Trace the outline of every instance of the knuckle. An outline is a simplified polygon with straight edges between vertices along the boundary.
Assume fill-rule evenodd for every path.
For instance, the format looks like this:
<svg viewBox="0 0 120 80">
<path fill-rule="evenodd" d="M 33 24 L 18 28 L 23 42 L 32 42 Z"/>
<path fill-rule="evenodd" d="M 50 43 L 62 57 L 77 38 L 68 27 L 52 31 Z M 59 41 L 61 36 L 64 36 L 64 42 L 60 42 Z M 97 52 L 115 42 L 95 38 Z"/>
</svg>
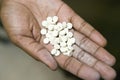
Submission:
<svg viewBox="0 0 120 80">
<path fill-rule="evenodd" d="M 64 66 L 65 70 L 71 62 L 73 58 L 71 57 L 70 57 L 65 61 Z"/>
</svg>

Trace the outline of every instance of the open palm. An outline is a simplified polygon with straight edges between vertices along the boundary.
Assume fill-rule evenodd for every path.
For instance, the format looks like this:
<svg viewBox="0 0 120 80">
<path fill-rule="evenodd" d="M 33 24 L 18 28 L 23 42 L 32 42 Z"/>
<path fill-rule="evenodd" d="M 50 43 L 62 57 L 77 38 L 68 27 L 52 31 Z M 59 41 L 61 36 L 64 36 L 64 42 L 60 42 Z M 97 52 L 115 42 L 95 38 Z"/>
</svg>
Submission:
<svg viewBox="0 0 120 80">
<path fill-rule="evenodd" d="M 44 63 L 48 66 L 53 70 L 57 69 L 57 64 L 66 70 L 81 78 L 89 80 L 94 80 L 99 79 L 100 75 L 101 76 L 105 79 L 113 79 L 115 76 L 115 71 L 109 66 L 112 66 L 115 62 L 115 58 L 106 51 L 103 47 L 105 46 L 106 42 L 106 41 L 99 32 L 98 32 L 90 25 L 86 22 L 80 17 L 70 8 L 63 2 L 60 0 L 3 0 L 1 10 L 1 19 L 6 31 L 7 31 L 8 35 L 13 43 L 14 43 L 25 51 L 34 58 Z M 42 20 L 45 20 L 47 16 L 53 16 L 56 15 L 59 17 L 59 21 L 62 22 L 64 21 L 73 23 L 74 28 L 73 30 L 74 36 L 76 39 L 75 50 L 72 57 L 61 55 L 57 57 L 50 56 L 50 52 L 52 48 L 52 46 L 43 44 L 42 39 L 43 39 L 41 35 L 40 36 L 41 24 Z"/>
</svg>

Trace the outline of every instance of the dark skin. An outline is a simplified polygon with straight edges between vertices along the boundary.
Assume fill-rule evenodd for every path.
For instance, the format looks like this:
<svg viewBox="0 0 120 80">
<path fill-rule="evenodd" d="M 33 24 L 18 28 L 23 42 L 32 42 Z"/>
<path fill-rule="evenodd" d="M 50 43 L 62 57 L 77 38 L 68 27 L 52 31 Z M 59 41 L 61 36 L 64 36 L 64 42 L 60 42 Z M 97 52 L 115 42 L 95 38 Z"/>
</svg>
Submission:
<svg viewBox="0 0 120 80">
<path fill-rule="evenodd" d="M 58 65 L 64 69 L 79 77 L 83 79 L 90 80 L 95 80 L 100 78 L 100 76 L 105 79 L 110 80 L 114 79 L 116 75 L 115 71 L 113 70 L 111 66 L 115 64 L 115 58 L 108 52 L 103 48 L 106 44 L 106 41 L 104 37 L 90 25 L 86 22 L 79 16 L 67 5 L 62 1 L 60 0 L 2 0 L 1 5 L 0 13 L 0 17 L 5 29 L 8 34 L 9 37 L 13 43 L 22 49 L 34 58 L 44 63 L 50 68 L 55 71 Z M 42 39 L 43 41 L 43 37 L 40 35 L 40 31 L 42 27 L 41 24 L 42 20 L 45 20 L 47 16 L 53 16 L 56 15 L 59 17 L 59 21 L 62 22 L 64 21 L 73 23 L 74 28 L 73 31 L 74 35 L 76 38 L 76 44 L 78 44 L 78 49 L 77 47 L 76 50 L 78 53 L 80 49 L 84 50 L 86 54 L 90 54 L 94 57 L 90 57 L 91 59 L 95 57 L 96 61 L 97 62 L 93 63 L 91 61 L 91 65 L 88 64 L 83 61 L 81 61 L 81 58 L 77 57 L 77 58 L 74 56 L 70 57 L 62 55 L 58 56 L 59 57 L 54 57 L 50 55 L 50 52 L 52 48 L 51 44 L 47 45 L 43 44 Z M 83 44 L 79 44 L 80 40 Z"/>
</svg>

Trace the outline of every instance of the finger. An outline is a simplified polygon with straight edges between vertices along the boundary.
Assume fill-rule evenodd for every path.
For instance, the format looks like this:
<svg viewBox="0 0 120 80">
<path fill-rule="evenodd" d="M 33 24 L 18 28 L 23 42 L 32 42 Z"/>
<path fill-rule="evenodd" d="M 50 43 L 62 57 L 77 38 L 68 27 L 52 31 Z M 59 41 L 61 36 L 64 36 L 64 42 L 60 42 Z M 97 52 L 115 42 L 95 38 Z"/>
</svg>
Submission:
<svg viewBox="0 0 120 80">
<path fill-rule="evenodd" d="M 92 67 L 98 71 L 105 80 L 113 80 L 115 78 L 116 74 L 114 70 L 110 67 L 102 62 L 98 60 L 92 56 L 90 55 L 86 52 L 81 49 L 76 45 L 74 45 L 75 51 L 73 52 L 73 56 L 80 61 L 90 66 L 91 67 Z"/>
<path fill-rule="evenodd" d="M 116 78 L 116 74 L 115 70 L 114 70 L 109 66 L 105 64 L 100 61 L 98 61 L 94 67 L 98 72 L 99 70 L 99 72 L 104 79 L 107 80 L 114 80 L 115 76 Z"/>
<path fill-rule="evenodd" d="M 100 47 L 100 49 L 99 47 L 94 55 L 96 57 L 102 61 L 106 62 L 106 64 L 110 65 L 108 66 L 113 66 L 114 65 L 116 61 L 115 57 L 110 54 L 109 52 L 104 49 L 105 48 Z"/>
<path fill-rule="evenodd" d="M 84 51 L 76 45 L 73 46 L 75 50 L 73 52 L 72 56 L 82 62 L 91 67 L 95 65 L 98 60 L 88 53 Z"/>
<path fill-rule="evenodd" d="M 99 46 L 95 43 L 90 40 L 91 39 L 85 38 L 85 36 L 77 32 L 77 34 L 76 32 L 74 36 L 76 39 L 76 43 L 80 44 L 80 43 L 82 39 L 83 44 L 82 45 L 83 49 L 94 55 L 96 53 L 95 57 L 108 64 L 109 65 L 113 65 L 115 62 L 115 58 L 106 51 L 103 49 L 101 50 L 103 51 L 99 50 L 100 48 L 100 46 Z M 102 35 L 97 32 L 98 31 L 93 30 L 95 31 L 91 33 L 91 36 L 92 40 L 96 42 L 101 44 L 105 44 L 106 42 L 106 40 L 101 36 Z M 82 25 L 79 23 L 83 21 L 83 19 L 78 16 L 77 16 L 73 18 L 72 17 L 71 22 L 72 22 L 75 29 L 78 30 L 79 30 L 80 26 Z M 65 15 L 61 15 L 64 13 L 61 12 L 60 11 L 58 16 L 61 18 L 58 20 L 62 22 L 63 21 L 69 22 L 70 20 L 70 16 Z M 87 27 L 83 27 L 87 30 L 89 31 L 86 31 L 86 34 L 90 33 L 90 29 L 92 32 L 92 28 L 94 27 L 89 26 Z M 67 10 L 70 10 L 70 11 L 67 11 L 66 9 L 66 15 L 67 13 L 70 14 L 67 12 L 71 12 L 72 11 L 70 9 Z M 84 44 L 85 39 L 87 39 L 85 43 Z M 88 25 L 87 23 L 86 25 Z"/>
<path fill-rule="evenodd" d="M 102 61 L 111 66 L 114 65 L 115 61 L 115 58 L 108 52 L 103 48 L 98 45 L 83 35 L 76 31 L 74 31 L 74 36 L 76 40 L 76 43 L 79 47 L 88 52 L 92 55 L 96 57 L 98 59 Z"/>
<path fill-rule="evenodd" d="M 87 80 L 98 80 L 100 77 L 99 73 L 97 71 L 86 65 L 81 62 L 80 62 L 74 58 L 73 57 L 69 57 L 62 54 L 56 57 L 55 58 L 59 65 L 64 69 L 77 76 L 80 78 Z M 53 47 L 53 45 L 52 47 L 49 43 L 48 45 L 45 45 L 48 50 L 51 51 Z"/>
<path fill-rule="evenodd" d="M 35 41 L 33 41 L 35 40 L 29 37 L 20 37 L 18 41 L 19 44 L 18 44 L 20 48 L 21 48 L 34 58 L 40 61 L 41 61 L 47 65 L 47 66 L 53 70 L 55 70 L 57 68 L 57 64 L 55 60 L 54 59 L 46 49 L 42 46 L 40 45 L 42 44 L 40 44 Z"/>
<path fill-rule="evenodd" d="M 100 77 L 99 73 L 95 70 L 88 66 L 80 62 L 74 58 L 72 57 L 65 56 L 61 54 L 58 58 L 57 56 L 56 59 L 59 65 L 64 69 L 79 77 L 80 78 L 87 80 L 98 80 Z"/>
<path fill-rule="evenodd" d="M 98 44 L 102 46 L 105 46 L 107 42 L 105 38 L 96 30 L 89 24 L 80 17 L 78 15 L 74 15 L 71 20 L 71 22 L 72 22 L 74 27 L 78 32 L 82 33 Z"/>
</svg>

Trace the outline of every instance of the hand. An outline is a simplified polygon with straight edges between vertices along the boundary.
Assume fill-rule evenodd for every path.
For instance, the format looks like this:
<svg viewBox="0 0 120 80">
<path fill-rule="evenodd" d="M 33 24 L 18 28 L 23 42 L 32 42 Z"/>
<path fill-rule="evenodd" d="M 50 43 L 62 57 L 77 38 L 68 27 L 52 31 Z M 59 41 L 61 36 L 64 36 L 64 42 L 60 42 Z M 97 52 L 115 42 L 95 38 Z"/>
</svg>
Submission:
<svg viewBox="0 0 120 80">
<path fill-rule="evenodd" d="M 1 19 L 6 31 L 7 31 L 8 35 L 13 43 L 14 43 L 25 51 L 34 58 L 44 63 L 54 71 L 57 67 L 57 63 L 64 69 L 68 71 L 81 78 L 89 80 L 94 80 L 99 79 L 100 76 L 105 79 L 112 80 L 116 75 L 115 71 L 109 66 L 112 66 L 115 62 L 115 58 L 103 48 L 106 44 L 106 41 L 101 34 L 97 31 L 80 17 L 70 8 L 63 2 L 60 0 L 11 0 L 3 0 L 1 10 Z M 60 22 L 64 21 L 73 23 L 74 28 L 73 32 L 76 39 L 76 43 L 74 46 L 75 50 L 72 57 L 61 55 L 57 57 L 52 57 L 50 54 L 52 47 L 51 45 L 47 45 L 43 44 L 42 40 L 42 36 L 40 34 L 41 24 L 42 20 L 45 20 L 47 16 L 53 16 L 56 15 L 60 18 L 59 20 Z"/>
</svg>

